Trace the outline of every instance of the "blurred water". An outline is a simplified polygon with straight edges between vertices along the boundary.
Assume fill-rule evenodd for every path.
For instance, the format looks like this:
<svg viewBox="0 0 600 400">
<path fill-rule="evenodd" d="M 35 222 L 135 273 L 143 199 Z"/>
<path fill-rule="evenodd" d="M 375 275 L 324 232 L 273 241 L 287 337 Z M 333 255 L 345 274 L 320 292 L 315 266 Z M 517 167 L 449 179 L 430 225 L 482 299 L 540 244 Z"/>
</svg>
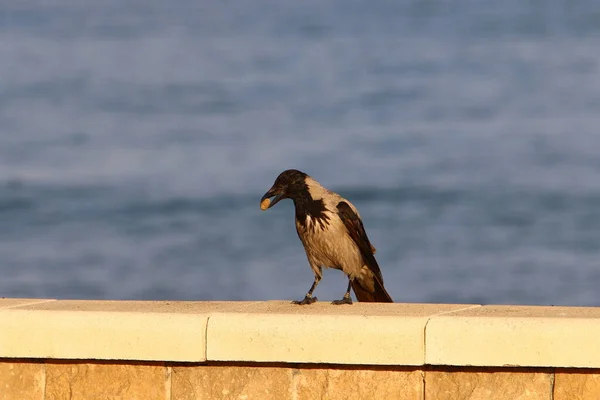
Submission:
<svg viewBox="0 0 600 400">
<path fill-rule="evenodd" d="M 388 1 L 220 2 L 113 0 L 96 3 L 65 0 L 3 3 L 0 23 L 0 296 L 68 298 L 246 300 L 302 298 L 313 278 L 294 229 L 292 203 L 287 201 L 263 214 L 258 201 L 282 169 L 300 168 L 354 202 L 374 243 L 389 292 L 397 301 L 599 305 L 600 267 L 600 69 L 600 3 L 551 1 Z M 339 271 L 328 271 L 316 294 L 323 300 L 341 297 L 347 283 Z"/>
</svg>

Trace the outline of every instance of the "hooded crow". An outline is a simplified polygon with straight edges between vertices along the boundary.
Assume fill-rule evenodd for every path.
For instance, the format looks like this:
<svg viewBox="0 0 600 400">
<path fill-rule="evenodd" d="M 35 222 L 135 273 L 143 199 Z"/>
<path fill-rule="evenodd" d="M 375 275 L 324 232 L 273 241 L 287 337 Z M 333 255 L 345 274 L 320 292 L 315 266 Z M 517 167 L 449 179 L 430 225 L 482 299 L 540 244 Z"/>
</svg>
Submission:
<svg viewBox="0 0 600 400">
<path fill-rule="evenodd" d="M 265 210 L 273 206 L 282 199 L 288 198 L 293 200 L 295 207 L 295 222 L 298 235 L 303 245 L 311 268 L 315 276 L 313 283 L 303 300 L 292 302 L 301 305 L 314 303 L 318 299 L 313 296 L 313 292 L 322 278 L 322 267 L 340 269 L 348 276 L 349 284 L 343 298 L 332 302 L 332 304 L 352 304 L 350 293 L 352 287 L 358 302 L 393 302 L 383 285 L 383 278 L 378 264 L 374 256 L 375 248 L 371 245 L 357 210 L 349 201 L 324 187 L 308 175 L 298 170 L 291 169 L 283 172 L 278 176 L 273 185 L 261 199 L 261 209 Z"/>
</svg>

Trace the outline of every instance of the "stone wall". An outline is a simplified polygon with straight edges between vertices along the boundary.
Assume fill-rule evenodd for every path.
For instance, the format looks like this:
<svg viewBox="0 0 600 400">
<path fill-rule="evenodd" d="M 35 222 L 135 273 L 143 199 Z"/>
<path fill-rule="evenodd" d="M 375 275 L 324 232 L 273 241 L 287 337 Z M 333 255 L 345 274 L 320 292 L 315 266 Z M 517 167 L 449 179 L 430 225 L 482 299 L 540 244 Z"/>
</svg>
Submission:
<svg viewBox="0 0 600 400">
<path fill-rule="evenodd" d="M 554 399 L 600 399 L 600 309 L 592 308 L 411 304 L 359 304 L 333 307 L 325 303 L 302 307 L 283 302 L 139 302 L 0 299 L 0 400 L 57 399 L 424 399 Z"/>
<path fill-rule="evenodd" d="M 45 360 L 5 359 L 0 362 L 0 399 L 29 400 L 101 399 L 160 400 L 233 399 L 391 399 L 483 400 L 552 399 L 557 400 L 600 399 L 600 370 L 540 368 L 404 367 L 258 363 L 168 363 L 104 362 L 85 360 Z"/>
</svg>

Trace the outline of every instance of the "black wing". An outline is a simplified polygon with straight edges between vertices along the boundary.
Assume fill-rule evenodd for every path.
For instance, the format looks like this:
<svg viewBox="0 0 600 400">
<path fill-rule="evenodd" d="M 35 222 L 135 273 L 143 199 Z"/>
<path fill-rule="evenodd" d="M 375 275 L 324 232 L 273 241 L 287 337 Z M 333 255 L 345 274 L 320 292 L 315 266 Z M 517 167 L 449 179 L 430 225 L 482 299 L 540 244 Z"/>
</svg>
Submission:
<svg viewBox="0 0 600 400">
<path fill-rule="evenodd" d="M 362 222 L 358 215 L 354 211 L 346 201 L 340 201 L 337 206 L 339 216 L 344 224 L 349 235 L 358 247 L 363 258 L 366 264 L 383 284 L 383 280 L 381 271 L 373 254 L 374 252 L 374 248 L 371 244 L 366 233 Z"/>
</svg>

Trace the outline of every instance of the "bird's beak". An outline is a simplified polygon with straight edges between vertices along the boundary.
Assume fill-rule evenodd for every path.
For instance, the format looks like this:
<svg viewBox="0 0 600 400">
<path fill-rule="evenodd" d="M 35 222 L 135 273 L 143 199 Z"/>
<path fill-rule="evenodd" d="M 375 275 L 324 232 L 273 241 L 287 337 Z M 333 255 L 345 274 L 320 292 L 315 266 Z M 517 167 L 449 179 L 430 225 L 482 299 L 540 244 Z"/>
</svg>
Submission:
<svg viewBox="0 0 600 400">
<path fill-rule="evenodd" d="M 265 193 L 261 199 L 261 210 L 265 210 L 272 207 L 278 202 L 284 198 L 284 192 L 278 188 L 273 187 Z M 272 201 L 269 200 L 274 197 Z"/>
</svg>

